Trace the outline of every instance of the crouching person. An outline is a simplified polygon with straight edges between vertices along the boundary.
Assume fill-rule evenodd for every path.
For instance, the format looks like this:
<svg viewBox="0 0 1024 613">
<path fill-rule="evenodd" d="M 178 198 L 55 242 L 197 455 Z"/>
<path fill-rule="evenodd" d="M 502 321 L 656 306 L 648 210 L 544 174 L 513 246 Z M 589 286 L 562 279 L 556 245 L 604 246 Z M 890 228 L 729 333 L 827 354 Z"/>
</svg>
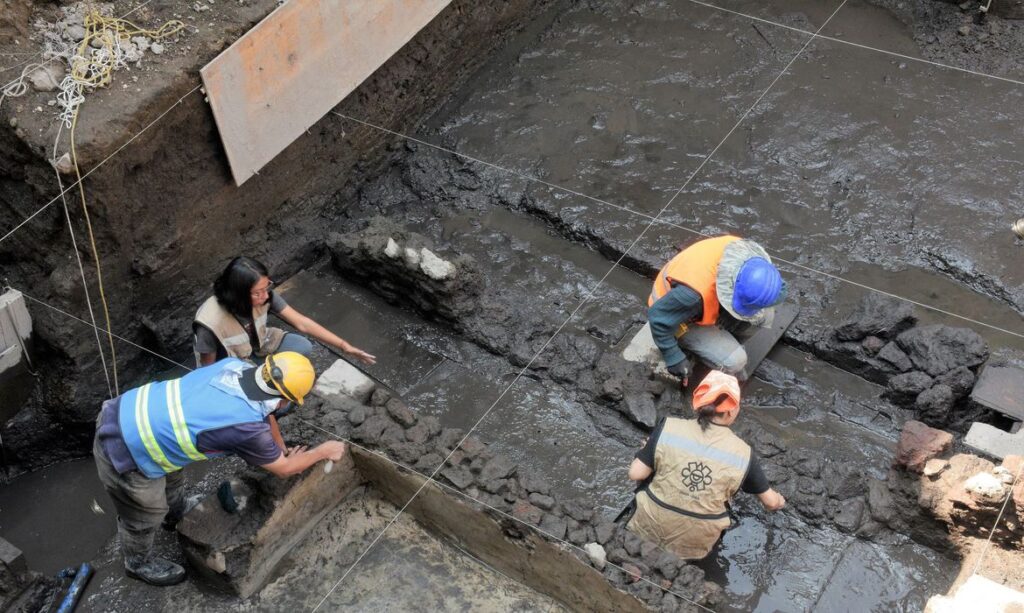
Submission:
<svg viewBox="0 0 1024 613">
<path fill-rule="evenodd" d="M 127 576 L 161 587 L 181 582 L 186 574 L 181 566 L 152 554 L 155 531 L 161 525 L 172 530 L 185 512 L 183 467 L 193 462 L 233 454 L 282 478 L 299 473 L 321 460 L 339 461 L 347 449 L 344 443 L 330 440 L 310 450 L 286 451 L 273 411 L 291 402 L 301 404 L 313 385 L 316 373 L 307 358 L 293 351 L 269 355 L 260 367 L 236 358 L 228 358 L 192 372 L 179 379 L 146 384 L 105 402 L 98 418 L 93 451 L 100 479 L 114 503 L 118 516 L 118 530 Z"/>
<path fill-rule="evenodd" d="M 749 445 L 730 430 L 739 413 L 740 392 L 737 378 L 718 371 L 712 371 L 699 385 L 692 396 L 696 419 L 667 418 L 659 424 L 630 466 L 629 479 L 645 483 L 637 491 L 635 513 L 626 528 L 687 560 L 706 557 L 730 522 L 727 503 L 739 490 L 756 495 L 767 510 L 776 511 L 786 504 L 783 496 L 771 488 Z"/>
</svg>

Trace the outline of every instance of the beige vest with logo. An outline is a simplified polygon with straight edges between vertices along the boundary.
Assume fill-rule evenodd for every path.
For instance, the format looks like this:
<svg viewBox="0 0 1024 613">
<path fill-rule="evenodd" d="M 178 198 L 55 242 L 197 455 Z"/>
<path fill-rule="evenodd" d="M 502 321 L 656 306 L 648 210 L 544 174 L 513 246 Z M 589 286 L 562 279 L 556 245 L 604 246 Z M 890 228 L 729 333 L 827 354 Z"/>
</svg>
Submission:
<svg viewBox="0 0 1024 613">
<path fill-rule="evenodd" d="M 686 559 L 700 559 L 707 555 L 725 529 L 730 525 L 726 503 L 738 491 L 747 471 L 751 454 L 750 446 L 733 433 L 728 427 L 711 425 L 703 432 L 696 419 L 667 418 L 655 450 L 655 474 L 647 488 L 636 495 L 636 512 L 628 525 L 629 529 Z"/>
<path fill-rule="evenodd" d="M 220 305 L 215 297 L 210 297 L 200 307 L 193 321 L 211 330 L 225 348 L 228 356 L 248 360 L 253 354 L 266 355 L 276 350 L 285 334 L 283 330 L 266 326 L 270 306 L 270 301 L 263 305 L 253 308 L 253 320 L 260 346 L 254 349 L 251 345 L 250 336 L 234 316 Z"/>
</svg>

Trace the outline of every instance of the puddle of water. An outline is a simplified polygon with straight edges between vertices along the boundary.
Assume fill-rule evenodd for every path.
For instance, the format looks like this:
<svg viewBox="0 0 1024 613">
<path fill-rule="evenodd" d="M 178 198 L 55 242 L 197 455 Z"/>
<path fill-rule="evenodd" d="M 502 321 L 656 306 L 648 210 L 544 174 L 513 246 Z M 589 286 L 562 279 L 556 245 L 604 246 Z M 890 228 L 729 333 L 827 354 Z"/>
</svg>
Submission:
<svg viewBox="0 0 1024 613">
<path fill-rule="evenodd" d="M 0 488 L 0 535 L 23 551 L 30 568 L 49 575 L 69 566 L 76 566 L 85 561 L 93 559 L 99 550 L 116 532 L 116 512 L 98 478 L 93 460 L 89 458 L 55 465 L 17 477 Z M 103 510 L 103 515 L 91 511 L 94 499 Z"/>
</svg>

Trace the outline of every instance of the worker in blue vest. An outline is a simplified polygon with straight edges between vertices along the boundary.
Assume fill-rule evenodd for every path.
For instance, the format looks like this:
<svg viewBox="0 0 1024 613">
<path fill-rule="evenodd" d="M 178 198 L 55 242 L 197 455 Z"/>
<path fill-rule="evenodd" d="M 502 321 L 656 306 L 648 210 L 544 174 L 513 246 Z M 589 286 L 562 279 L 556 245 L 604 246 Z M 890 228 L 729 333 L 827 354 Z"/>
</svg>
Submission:
<svg viewBox="0 0 1024 613">
<path fill-rule="evenodd" d="M 98 418 L 93 450 L 100 479 L 118 511 L 118 528 L 127 576 L 161 587 L 182 582 L 186 573 L 181 566 L 151 553 L 157 526 L 173 529 L 185 511 L 182 468 L 190 463 L 233 454 L 282 478 L 302 472 L 321 460 L 339 461 L 347 450 L 343 442 L 330 440 L 312 449 L 286 449 L 273 413 L 293 402 L 301 405 L 314 384 L 315 372 L 307 357 L 295 352 L 283 352 L 267 356 L 262 365 L 256 366 L 237 358 L 228 358 L 196 370 L 179 379 L 148 383 L 105 402 Z"/>
</svg>

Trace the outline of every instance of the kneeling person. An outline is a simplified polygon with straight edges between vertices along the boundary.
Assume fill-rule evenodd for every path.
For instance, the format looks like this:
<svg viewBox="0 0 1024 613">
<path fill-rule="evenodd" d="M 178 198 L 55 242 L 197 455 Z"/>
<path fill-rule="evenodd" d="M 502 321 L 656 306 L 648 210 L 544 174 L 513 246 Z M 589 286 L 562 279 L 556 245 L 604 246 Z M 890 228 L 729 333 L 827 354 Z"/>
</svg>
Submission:
<svg viewBox="0 0 1024 613">
<path fill-rule="evenodd" d="M 771 489 L 750 447 L 730 430 L 739 413 L 740 390 L 736 377 L 712 370 L 693 393 L 693 406 L 698 419 L 667 418 L 660 423 L 629 468 L 629 479 L 646 482 L 636 494 L 636 510 L 627 528 L 686 559 L 700 559 L 708 554 L 724 530 L 730 526 L 727 503 L 739 490 L 756 495 L 767 510 L 776 511 L 785 505 L 784 496 Z"/>
<path fill-rule="evenodd" d="M 233 454 L 282 478 L 299 473 L 321 460 L 339 461 L 347 449 L 344 443 L 330 440 L 311 450 L 286 450 L 273 412 L 291 402 L 301 404 L 313 385 L 315 373 L 310 361 L 299 353 L 284 352 L 268 356 L 262 366 L 255 366 L 236 358 L 228 358 L 192 372 L 179 379 L 149 383 L 105 402 L 98 419 L 93 451 L 99 475 L 118 512 L 118 529 L 127 576 L 155 585 L 172 585 L 184 580 L 184 568 L 152 554 L 155 531 L 162 524 L 171 530 L 185 512 L 183 467 L 192 462 Z"/>
</svg>

